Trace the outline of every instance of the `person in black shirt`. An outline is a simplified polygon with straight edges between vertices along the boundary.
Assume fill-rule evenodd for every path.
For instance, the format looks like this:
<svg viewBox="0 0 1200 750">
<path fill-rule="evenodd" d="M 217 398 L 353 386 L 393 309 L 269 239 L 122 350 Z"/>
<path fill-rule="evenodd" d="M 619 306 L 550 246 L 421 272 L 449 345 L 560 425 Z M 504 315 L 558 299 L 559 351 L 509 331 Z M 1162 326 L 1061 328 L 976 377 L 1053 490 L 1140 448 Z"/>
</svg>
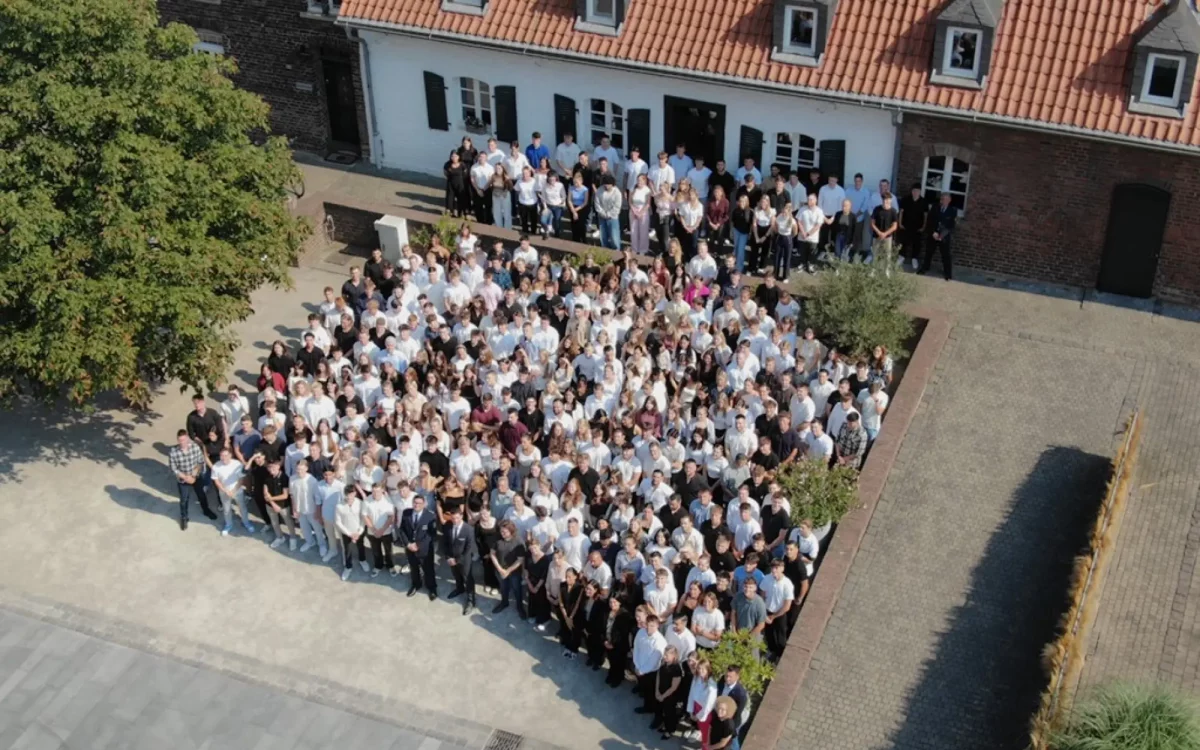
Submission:
<svg viewBox="0 0 1200 750">
<path fill-rule="evenodd" d="M 735 191 L 737 187 L 735 175 L 727 171 L 727 166 L 725 160 L 718 160 L 715 165 L 715 170 L 709 178 L 710 194 L 715 186 L 721 186 L 726 196 L 736 202 Z"/>
<path fill-rule="evenodd" d="M 723 535 L 731 539 L 733 535 L 732 531 L 724 521 L 725 509 L 722 505 L 714 503 L 709 512 L 709 518 L 701 523 L 699 529 L 704 538 L 706 551 L 711 555 L 717 555 L 717 540 L 719 536 Z"/>
<path fill-rule="evenodd" d="M 773 184 L 771 188 L 767 193 L 771 206 L 777 214 L 783 212 L 784 208 L 790 201 L 790 193 L 786 190 L 784 180 L 782 176 L 775 176 L 773 179 Z M 773 314 L 773 307 L 771 311 Z"/>
<path fill-rule="evenodd" d="M 419 458 L 420 462 L 429 466 L 431 476 L 443 480 L 449 475 L 450 465 L 448 457 L 442 453 L 436 436 L 430 435 L 426 439 L 427 450 L 421 453 Z"/>
<path fill-rule="evenodd" d="M 819 195 L 820 189 L 826 183 L 821 178 L 820 170 L 814 167 L 809 172 L 808 178 L 802 181 L 806 191 L 806 195 Z"/>
<path fill-rule="evenodd" d="M 497 614 L 510 606 L 510 599 L 515 599 L 518 616 L 523 620 L 527 618 L 524 598 L 522 570 L 527 547 L 518 536 L 515 524 L 508 519 L 500 523 L 500 538 L 495 544 L 490 553 L 490 558 L 500 582 L 501 600 L 493 609 L 493 614 Z"/>
<path fill-rule="evenodd" d="M 351 308 L 355 308 L 358 300 L 365 292 L 366 288 L 360 267 L 354 266 L 350 270 L 350 278 L 342 285 L 341 292 L 341 296 L 346 303 Z"/>
<path fill-rule="evenodd" d="M 218 444 L 224 442 L 225 433 L 224 422 L 220 412 L 213 410 L 208 410 L 203 396 L 197 394 L 192 397 L 194 410 L 188 414 L 185 425 L 189 438 L 203 446 L 207 445 L 210 441 L 210 433 L 216 432 Z"/>
<path fill-rule="evenodd" d="M 757 208 L 763 193 L 761 189 L 756 183 L 753 174 L 747 174 L 744 179 L 744 184 L 737 188 L 735 196 L 735 204 L 739 202 L 741 195 L 747 196 L 749 205 L 752 209 Z"/>
<path fill-rule="evenodd" d="M 775 275 L 773 271 L 768 271 L 764 276 L 764 282 L 759 285 L 755 291 L 754 298 L 760 310 L 763 310 L 773 318 L 776 316 L 775 309 L 779 302 L 780 298 L 780 287 L 777 285 Z"/>
<path fill-rule="evenodd" d="M 871 257 L 882 256 L 884 263 L 891 263 L 893 250 L 894 236 L 898 228 L 898 213 L 893 204 L 892 195 L 883 195 L 881 206 L 876 207 L 871 216 L 871 227 L 873 239 Z"/>
<path fill-rule="evenodd" d="M 536 399 L 537 393 L 537 389 L 530 381 L 530 373 L 527 366 L 522 365 L 518 372 L 518 381 L 514 383 L 509 387 L 513 398 L 517 403 L 526 404 L 530 398 Z"/>
<path fill-rule="evenodd" d="M 537 407 L 537 400 L 536 396 L 529 396 L 524 399 L 525 408 L 519 414 L 519 421 L 527 427 L 531 435 L 535 437 L 543 433 L 545 422 L 545 415 L 543 411 Z"/>
<path fill-rule="evenodd" d="M 715 539 L 714 552 L 710 553 L 711 567 L 718 575 L 723 572 L 731 573 L 739 566 L 732 550 L 733 533 L 721 533 Z"/>
<path fill-rule="evenodd" d="M 717 699 L 710 724 L 707 748 L 711 750 L 731 750 L 735 735 L 735 726 L 736 704 L 733 698 L 722 696 Z"/>
<path fill-rule="evenodd" d="M 781 464 L 795 459 L 802 444 L 802 440 L 799 434 L 792 427 L 790 413 L 785 412 L 779 415 L 779 424 L 778 435 L 772 442 L 775 454 L 779 459 Z"/>
<path fill-rule="evenodd" d="M 682 497 L 683 505 L 690 508 L 691 504 L 699 495 L 701 491 L 710 488 L 704 477 L 700 476 L 697 470 L 697 462 L 693 459 L 688 459 L 684 464 L 684 469 L 682 473 L 673 478 L 674 489 Z"/>
<path fill-rule="evenodd" d="M 606 605 L 607 611 L 600 624 L 601 628 L 595 635 L 603 637 L 603 647 L 609 663 L 609 668 L 606 683 L 610 688 L 615 688 L 624 683 L 626 667 L 631 647 L 632 619 L 621 597 L 614 592 L 608 599 Z"/>
<path fill-rule="evenodd" d="M 859 360 L 855 366 L 855 372 L 850 375 L 847 379 L 849 388 L 849 393 L 856 399 L 861 391 L 869 386 L 869 372 L 868 363 L 864 360 Z"/>
<path fill-rule="evenodd" d="M 315 337 L 313 333 L 309 332 L 304 334 L 304 345 L 297 353 L 296 358 L 298 362 L 304 366 L 306 373 L 316 373 L 318 368 L 318 364 L 326 359 L 326 355 L 320 348 L 315 346 Z"/>
<path fill-rule="evenodd" d="M 667 646 L 655 678 L 654 719 L 651 724 L 651 729 L 662 729 L 661 739 L 670 739 L 678 728 L 681 701 L 687 696 L 680 695 L 680 689 L 683 683 L 683 667 L 679 660 L 678 649 L 674 646 Z"/>
<path fill-rule="evenodd" d="M 768 398 L 764 400 L 765 412 L 756 419 L 754 425 L 754 429 L 757 435 L 761 438 L 765 437 L 773 440 L 778 434 L 778 404 L 774 399 Z"/>
<path fill-rule="evenodd" d="M 910 195 L 901 199 L 899 207 L 900 239 L 902 246 L 903 257 L 910 261 L 914 269 L 918 269 L 930 208 L 928 202 L 922 195 L 920 183 L 914 183 L 911 188 Z"/>
<path fill-rule="evenodd" d="M 364 272 L 367 278 L 370 278 L 378 288 L 384 276 L 383 270 L 385 261 L 384 263 L 381 248 L 376 248 L 372 250 L 370 259 L 364 266 Z"/>
<path fill-rule="evenodd" d="M 784 574 L 794 585 L 794 602 L 787 615 L 789 632 L 799 617 L 800 605 L 809 590 L 810 580 L 806 564 L 800 554 L 798 544 L 795 540 L 791 540 L 785 545 L 784 566 Z"/>
<path fill-rule="evenodd" d="M 764 436 L 759 437 L 759 448 L 751 458 L 751 462 L 757 467 L 760 467 L 768 472 L 774 470 L 780 463 L 779 459 L 772 450 L 772 441 L 770 437 Z"/>
<path fill-rule="evenodd" d="M 577 480 L 584 498 L 594 498 L 596 486 L 600 483 L 599 473 L 590 467 L 590 457 L 585 453 L 580 452 L 576 457 L 577 465 L 569 472 L 568 482 L 572 479 Z"/>
<path fill-rule="evenodd" d="M 375 282 L 379 292 L 386 301 L 391 298 L 395 290 L 401 283 L 401 279 L 395 275 L 395 270 L 393 265 L 389 262 L 385 261 L 383 264 L 383 275 Z"/>
<path fill-rule="evenodd" d="M 534 544 L 529 546 L 529 557 L 525 565 L 525 583 L 529 601 L 529 614 L 535 621 L 535 627 L 540 632 L 545 631 L 547 622 L 551 619 L 551 608 L 546 592 L 546 586 L 551 557 L 546 555 L 540 545 Z M 545 506 L 537 506 L 543 510 Z M 543 516 L 539 513 L 539 520 Z"/>
<path fill-rule="evenodd" d="M 669 497 L 668 503 L 659 510 L 658 516 L 663 525 L 664 529 L 667 533 L 668 537 L 680 526 L 680 522 L 683 517 L 689 515 L 688 510 L 682 507 L 682 497 L 678 494 L 674 494 Z"/>
</svg>

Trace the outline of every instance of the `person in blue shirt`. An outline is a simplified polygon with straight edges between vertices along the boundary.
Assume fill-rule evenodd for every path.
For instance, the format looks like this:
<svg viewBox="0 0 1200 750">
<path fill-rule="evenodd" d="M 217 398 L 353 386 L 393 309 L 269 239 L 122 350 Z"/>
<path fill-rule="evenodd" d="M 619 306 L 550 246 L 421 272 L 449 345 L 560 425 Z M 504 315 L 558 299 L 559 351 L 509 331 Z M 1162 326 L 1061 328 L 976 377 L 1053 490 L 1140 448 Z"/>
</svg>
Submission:
<svg viewBox="0 0 1200 750">
<path fill-rule="evenodd" d="M 551 153 L 548 147 L 543 144 L 540 132 L 535 131 L 532 135 L 532 142 L 526 147 L 525 154 L 530 166 L 536 170 L 542 159 L 544 158 L 548 160 L 551 158 Z"/>
</svg>

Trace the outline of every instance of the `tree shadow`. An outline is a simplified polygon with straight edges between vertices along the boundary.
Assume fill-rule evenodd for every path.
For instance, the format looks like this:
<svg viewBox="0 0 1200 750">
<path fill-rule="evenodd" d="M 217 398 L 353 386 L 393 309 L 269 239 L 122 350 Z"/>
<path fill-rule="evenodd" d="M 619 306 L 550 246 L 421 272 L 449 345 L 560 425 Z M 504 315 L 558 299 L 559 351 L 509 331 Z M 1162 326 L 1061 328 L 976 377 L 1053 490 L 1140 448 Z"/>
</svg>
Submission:
<svg viewBox="0 0 1200 750">
<path fill-rule="evenodd" d="M 1057 624 L 1064 610 L 1075 558 L 1085 548 L 1110 472 L 1110 459 L 1070 447 L 1054 446 L 1044 451 L 1022 485 L 1015 491 L 1008 515 L 989 540 L 982 559 L 972 573 L 966 602 L 955 610 L 932 655 L 923 666 L 921 679 L 906 697 L 905 719 L 887 747 L 899 750 L 929 747 L 1020 750 L 1028 745 L 1028 726 L 1047 681 L 1042 664 L 1042 648 L 1056 636 Z"/>
</svg>

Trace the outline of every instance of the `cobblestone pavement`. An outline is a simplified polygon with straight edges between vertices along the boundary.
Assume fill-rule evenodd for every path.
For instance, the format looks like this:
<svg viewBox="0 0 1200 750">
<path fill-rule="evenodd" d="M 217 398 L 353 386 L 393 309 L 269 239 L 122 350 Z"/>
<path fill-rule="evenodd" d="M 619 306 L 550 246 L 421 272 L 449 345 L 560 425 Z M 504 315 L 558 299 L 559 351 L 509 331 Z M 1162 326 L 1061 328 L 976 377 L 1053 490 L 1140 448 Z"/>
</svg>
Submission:
<svg viewBox="0 0 1200 750">
<path fill-rule="evenodd" d="M 27 750 L 103 750 L 120 748 L 234 750 L 314 750 L 332 747 L 367 747 L 383 750 L 467 750 L 461 747 L 387 723 L 300 699 L 284 693 L 100 639 L 42 621 L 0 610 L 0 747 Z"/>
</svg>

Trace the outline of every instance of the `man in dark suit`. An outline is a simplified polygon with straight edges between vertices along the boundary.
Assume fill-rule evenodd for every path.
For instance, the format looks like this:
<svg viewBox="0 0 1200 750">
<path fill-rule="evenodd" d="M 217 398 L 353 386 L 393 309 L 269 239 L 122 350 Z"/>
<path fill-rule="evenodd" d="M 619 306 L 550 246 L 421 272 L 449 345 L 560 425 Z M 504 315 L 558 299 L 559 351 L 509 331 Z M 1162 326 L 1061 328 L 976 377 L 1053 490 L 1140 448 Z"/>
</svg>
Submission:
<svg viewBox="0 0 1200 750">
<path fill-rule="evenodd" d="M 418 495 L 413 497 L 413 508 L 404 511 L 397 532 L 399 542 L 405 549 L 408 563 L 411 573 L 411 583 L 408 596 L 414 596 L 424 583 L 430 600 L 437 599 L 434 559 L 434 545 L 436 538 L 437 523 L 436 514 L 425 508 L 425 499 Z"/>
<path fill-rule="evenodd" d="M 452 571 L 456 586 L 448 598 L 453 598 L 465 594 L 462 612 L 465 616 L 475 604 L 474 562 L 478 556 L 474 528 L 464 522 L 461 508 L 455 508 L 451 513 L 451 519 L 444 532 L 445 555 Z"/>
<path fill-rule="evenodd" d="M 736 710 L 732 718 L 737 735 L 736 739 L 743 737 L 743 730 L 746 724 L 746 709 L 748 701 L 748 694 L 745 688 L 740 682 L 740 668 L 732 664 L 727 670 L 725 675 L 718 680 L 717 685 L 718 697 L 728 697 L 734 700 L 736 706 Z"/>
<path fill-rule="evenodd" d="M 934 210 L 930 219 L 933 230 L 931 241 L 927 246 L 924 258 L 918 273 L 923 274 L 929 270 L 934 251 L 939 250 L 943 268 L 944 278 L 949 281 L 952 277 L 952 265 L 951 240 L 956 224 L 959 213 L 959 209 L 951 204 L 952 196 L 948 193 L 942 193 L 940 197 L 940 206 Z"/>
</svg>

